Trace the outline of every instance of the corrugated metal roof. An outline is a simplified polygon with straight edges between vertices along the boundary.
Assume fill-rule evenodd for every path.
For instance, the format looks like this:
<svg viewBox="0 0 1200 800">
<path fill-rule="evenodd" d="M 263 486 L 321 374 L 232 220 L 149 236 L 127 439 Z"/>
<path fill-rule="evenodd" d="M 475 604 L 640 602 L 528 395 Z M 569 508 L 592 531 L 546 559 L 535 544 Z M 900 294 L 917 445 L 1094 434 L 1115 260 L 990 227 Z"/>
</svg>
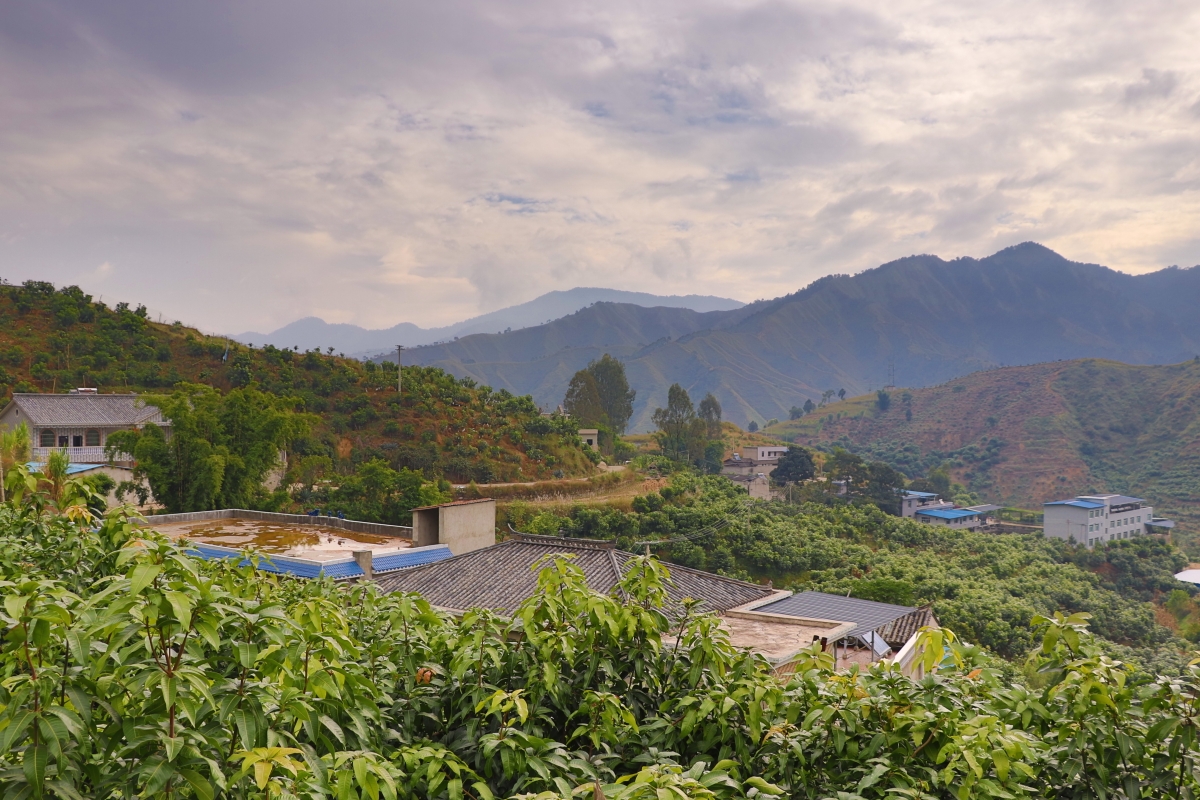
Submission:
<svg viewBox="0 0 1200 800">
<path fill-rule="evenodd" d="M 917 498 L 925 498 L 936 497 L 939 496 L 935 493 L 914 491 L 910 490 L 902 490 L 901 494 L 906 497 Z"/>
<path fill-rule="evenodd" d="M 933 517 L 940 519 L 955 520 L 979 516 L 979 512 L 963 509 L 950 508 L 947 509 L 917 510 L 916 515 Z"/>
<path fill-rule="evenodd" d="M 67 470 L 67 475 L 74 475 L 93 470 L 106 467 L 121 469 L 129 469 L 125 467 L 114 467 L 110 465 L 102 464 L 80 463 L 69 463 Z M 28 462 L 26 466 L 30 472 L 40 472 L 43 465 L 41 462 Z"/>
<path fill-rule="evenodd" d="M 894 647 L 902 645 L 921 627 L 929 624 L 934 620 L 928 608 L 914 608 L 812 591 L 806 591 L 783 598 L 773 603 L 755 608 L 757 612 L 776 614 L 801 618 L 830 620 L 855 623 L 856 627 L 845 634 L 844 638 L 864 635 L 873 631 L 880 635 Z"/>
<path fill-rule="evenodd" d="M 1072 499 L 1074 500 L 1054 501 L 1045 503 L 1046 506 L 1057 505 L 1062 505 L 1088 509 L 1095 509 L 1105 507 L 1103 503 Z"/>
<path fill-rule="evenodd" d="M 137 394 L 48 394 L 14 393 L 12 402 L 31 425 L 40 426 L 110 427 L 115 426 L 129 426 L 149 423 L 164 424 L 160 409 L 147 405 Z"/>
<path fill-rule="evenodd" d="M 583 570 L 589 587 L 595 591 L 608 594 L 616 588 L 634 554 L 613 549 L 610 543 L 522 535 L 490 547 L 463 554 L 432 565 L 378 578 L 378 583 L 385 591 L 417 592 L 436 607 L 459 610 L 486 608 L 511 612 L 536 592 L 538 574 L 534 567 L 546 557 L 571 556 L 572 561 Z M 722 611 L 770 596 L 773 589 L 675 565 L 667 564 L 671 579 L 667 593 L 674 608 L 685 598 L 702 600 L 701 610 Z"/>
<path fill-rule="evenodd" d="M 258 568 L 263 571 L 312 579 L 323 576 L 338 579 L 363 577 L 364 573 L 359 565 L 353 559 L 334 562 L 316 562 L 308 560 L 266 555 L 259 563 Z M 420 548 L 414 548 L 372 559 L 375 573 L 391 573 L 450 559 L 452 554 L 447 545 L 434 545 Z M 209 560 L 239 558 L 241 552 L 234 552 L 229 548 L 194 543 L 188 551 L 192 555 L 202 557 Z M 243 558 L 239 563 L 244 566 L 251 562 Z"/>
<path fill-rule="evenodd" d="M 995 511 L 1002 510 L 1001 506 L 993 504 L 984 504 L 968 507 L 967 510 L 975 511 L 981 513 L 989 513 Z"/>
</svg>

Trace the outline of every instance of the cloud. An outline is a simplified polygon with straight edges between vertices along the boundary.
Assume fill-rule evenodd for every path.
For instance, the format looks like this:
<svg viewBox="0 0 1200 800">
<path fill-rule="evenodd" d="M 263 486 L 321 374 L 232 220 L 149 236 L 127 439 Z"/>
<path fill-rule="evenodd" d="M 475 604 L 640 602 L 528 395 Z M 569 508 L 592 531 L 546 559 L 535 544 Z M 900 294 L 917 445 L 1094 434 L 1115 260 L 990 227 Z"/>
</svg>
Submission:
<svg viewBox="0 0 1200 800">
<path fill-rule="evenodd" d="M 188 3 L 49 1 L 0 6 L 0 251 L 6 278 L 105 284 L 103 290 L 214 330 L 270 329 L 307 315 L 380 327 L 403 321 L 439 325 L 577 284 L 667 293 L 696 292 L 749 299 L 791 292 L 823 274 L 853 272 L 916 252 L 980 256 L 1017 241 L 1038 240 L 1073 258 L 1133 271 L 1199 261 L 1200 172 L 1195 4 L 1155 0 L 1119 14 L 1111 4 L 1013 2 L 995 7 L 911 0 L 877 3 L 696 1 L 496 4 L 473 0 L 418 3 L 288 1 Z"/>
</svg>

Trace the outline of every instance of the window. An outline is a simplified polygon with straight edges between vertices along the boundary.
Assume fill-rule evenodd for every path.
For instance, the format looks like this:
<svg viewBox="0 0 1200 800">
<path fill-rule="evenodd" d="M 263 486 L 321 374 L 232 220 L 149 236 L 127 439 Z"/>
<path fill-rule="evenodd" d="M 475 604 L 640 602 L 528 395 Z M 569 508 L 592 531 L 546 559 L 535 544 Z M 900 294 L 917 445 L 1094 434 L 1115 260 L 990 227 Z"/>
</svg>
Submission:
<svg viewBox="0 0 1200 800">
<path fill-rule="evenodd" d="M 40 431 L 39 446 L 42 447 L 55 447 L 55 432 L 50 429 L 43 429 Z"/>
<path fill-rule="evenodd" d="M 72 435 L 72 447 L 79 448 L 84 447 L 84 439 L 83 435 L 77 435 Z"/>
<path fill-rule="evenodd" d="M 69 446 L 69 435 L 58 435 L 58 447 L 64 447 L 64 448 Z"/>
<path fill-rule="evenodd" d="M 94 429 L 86 430 L 85 439 L 85 444 L 89 447 L 97 447 L 101 445 L 101 436 L 99 431 Z"/>
</svg>

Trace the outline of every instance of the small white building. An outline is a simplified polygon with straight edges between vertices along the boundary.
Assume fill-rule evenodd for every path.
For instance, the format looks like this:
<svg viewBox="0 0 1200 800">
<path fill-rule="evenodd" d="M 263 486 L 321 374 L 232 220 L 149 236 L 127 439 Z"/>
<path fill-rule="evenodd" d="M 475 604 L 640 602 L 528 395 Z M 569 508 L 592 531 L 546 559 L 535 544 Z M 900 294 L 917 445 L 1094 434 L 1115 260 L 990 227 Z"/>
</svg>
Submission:
<svg viewBox="0 0 1200 800">
<path fill-rule="evenodd" d="M 45 461 L 53 451 L 65 451 L 72 463 L 102 464 L 108 461 L 105 451 L 108 437 L 113 432 L 138 428 L 148 424 L 161 426 L 169 434 L 170 423 L 165 420 L 157 407 L 147 405 L 135 394 L 99 394 L 96 389 L 76 389 L 67 394 L 14 393 L 12 399 L 0 413 L 0 428 L 10 430 L 24 421 L 31 431 L 31 455 L 35 461 Z"/>
<path fill-rule="evenodd" d="M 1044 532 L 1046 536 L 1074 542 L 1091 547 L 1108 542 L 1130 538 L 1148 533 L 1164 533 L 1175 526 L 1173 521 L 1154 517 L 1152 508 L 1142 499 L 1116 494 L 1079 496 L 1069 500 L 1054 501 L 1044 504 Z"/>
<path fill-rule="evenodd" d="M 936 493 L 923 492 L 907 490 L 900 490 L 900 503 L 901 517 L 906 518 L 914 517 L 918 512 L 942 509 L 955 509 L 954 503 L 942 500 Z"/>
<path fill-rule="evenodd" d="M 762 473 L 751 475 L 726 475 L 730 480 L 747 491 L 750 497 L 756 499 L 770 499 L 770 482 L 766 475 Z"/>
<path fill-rule="evenodd" d="M 957 508 L 951 505 L 948 507 L 920 510 L 914 513 L 914 519 L 919 522 L 959 530 L 974 530 L 985 524 L 985 514 L 971 509 Z"/>
<path fill-rule="evenodd" d="M 599 450 L 599 429 L 582 428 L 578 430 L 578 434 L 585 445 L 594 450 Z"/>
<path fill-rule="evenodd" d="M 790 448 L 785 445 L 771 445 L 769 446 L 742 446 L 740 455 L 742 459 L 747 459 L 759 462 L 777 462 L 780 457 L 786 453 Z"/>
</svg>

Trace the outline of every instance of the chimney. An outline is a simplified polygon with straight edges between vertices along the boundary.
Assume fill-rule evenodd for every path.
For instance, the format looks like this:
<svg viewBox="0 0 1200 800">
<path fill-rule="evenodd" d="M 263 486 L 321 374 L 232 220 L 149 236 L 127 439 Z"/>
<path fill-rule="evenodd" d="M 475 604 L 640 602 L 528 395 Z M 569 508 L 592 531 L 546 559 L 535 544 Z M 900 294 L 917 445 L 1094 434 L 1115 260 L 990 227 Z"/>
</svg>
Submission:
<svg viewBox="0 0 1200 800">
<path fill-rule="evenodd" d="M 352 556 L 355 562 L 359 565 L 363 572 L 366 580 L 373 580 L 373 551 L 369 550 L 360 550 L 356 551 L 352 551 Z"/>
</svg>

